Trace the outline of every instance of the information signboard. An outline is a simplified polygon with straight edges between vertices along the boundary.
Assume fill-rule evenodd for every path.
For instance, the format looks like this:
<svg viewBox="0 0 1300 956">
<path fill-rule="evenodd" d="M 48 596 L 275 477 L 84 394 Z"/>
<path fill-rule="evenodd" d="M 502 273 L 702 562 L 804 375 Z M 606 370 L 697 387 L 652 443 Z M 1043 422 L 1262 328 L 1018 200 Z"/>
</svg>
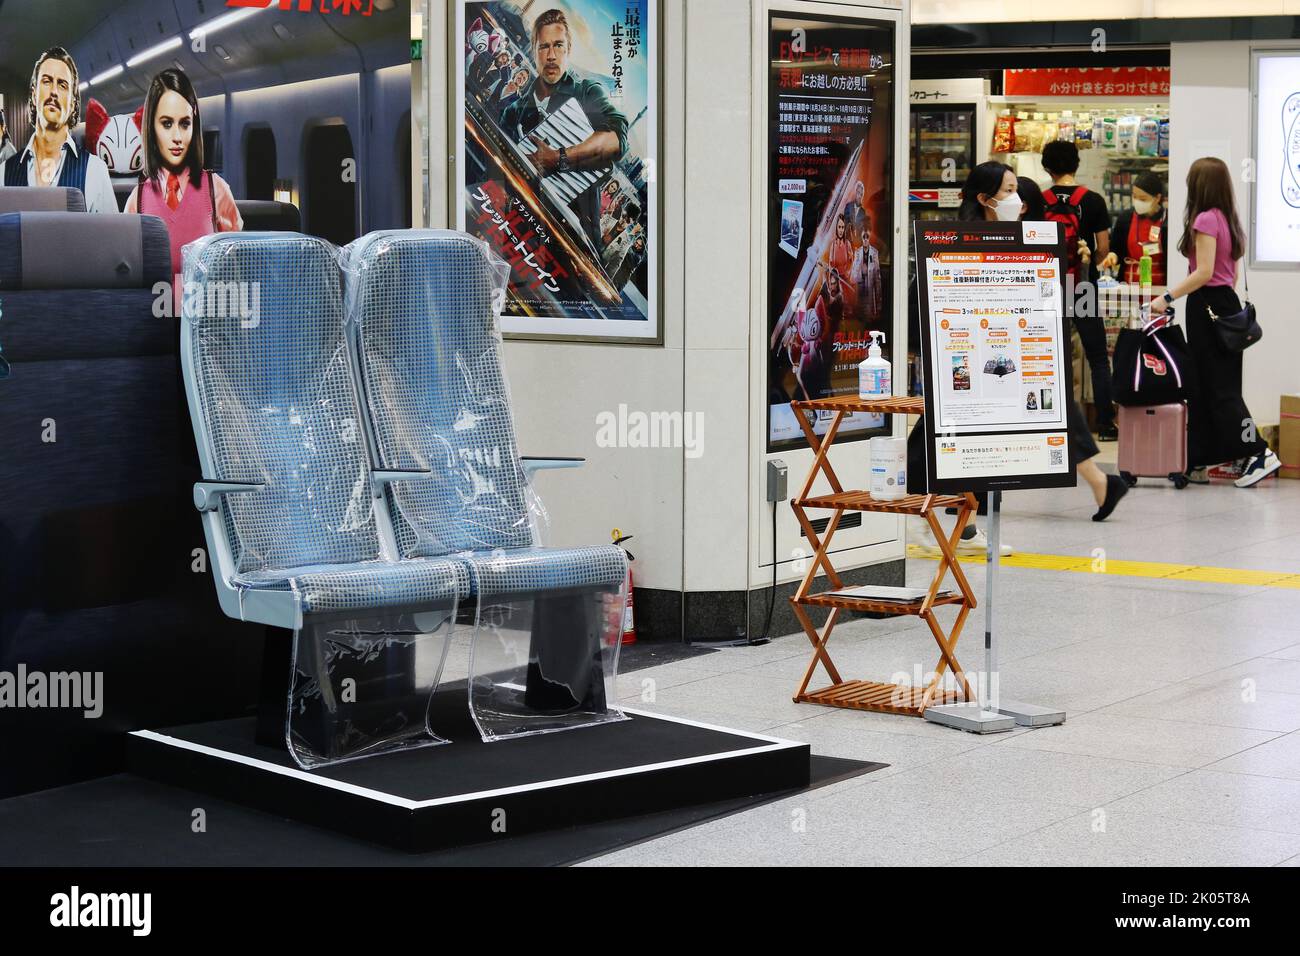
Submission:
<svg viewBox="0 0 1300 956">
<path fill-rule="evenodd" d="M 1067 431 L 1067 403 L 1073 400 L 1068 334 L 1064 306 L 1065 245 L 1060 224 L 1044 222 L 917 221 L 914 226 L 925 384 L 926 488 L 939 493 L 1073 486 L 1075 463 Z"/>
</svg>

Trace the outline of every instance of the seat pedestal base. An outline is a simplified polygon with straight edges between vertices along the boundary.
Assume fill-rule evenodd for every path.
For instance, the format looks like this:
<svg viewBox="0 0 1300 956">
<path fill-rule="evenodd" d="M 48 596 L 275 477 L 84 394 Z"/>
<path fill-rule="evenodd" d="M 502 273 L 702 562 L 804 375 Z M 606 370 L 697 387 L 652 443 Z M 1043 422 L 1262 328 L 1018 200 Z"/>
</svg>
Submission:
<svg viewBox="0 0 1300 956">
<path fill-rule="evenodd" d="M 128 767 L 134 773 L 405 850 L 420 852 L 750 796 L 797 790 L 810 784 L 810 746 L 631 710 L 627 721 L 483 744 L 469 716 L 463 686 L 440 689 L 431 707 L 431 725 L 453 743 L 364 758 L 309 773 L 298 768 L 283 749 L 258 745 L 254 717 L 132 733 L 128 739 Z"/>
</svg>

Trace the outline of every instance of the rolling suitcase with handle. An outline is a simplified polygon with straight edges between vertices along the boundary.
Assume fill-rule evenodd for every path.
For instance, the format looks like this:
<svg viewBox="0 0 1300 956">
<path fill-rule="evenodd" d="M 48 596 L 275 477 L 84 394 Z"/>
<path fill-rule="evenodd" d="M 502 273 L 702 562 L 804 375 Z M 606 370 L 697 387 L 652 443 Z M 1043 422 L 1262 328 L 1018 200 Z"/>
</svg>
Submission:
<svg viewBox="0 0 1300 956">
<path fill-rule="evenodd" d="M 1118 466 L 1120 476 L 1130 486 L 1135 485 L 1138 477 L 1167 477 L 1179 490 L 1187 485 L 1187 407 L 1182 401 L 1168 404 L 1145 406 L 1120 406 L 1118 418 L 1119 443 Z"/>
</svg>

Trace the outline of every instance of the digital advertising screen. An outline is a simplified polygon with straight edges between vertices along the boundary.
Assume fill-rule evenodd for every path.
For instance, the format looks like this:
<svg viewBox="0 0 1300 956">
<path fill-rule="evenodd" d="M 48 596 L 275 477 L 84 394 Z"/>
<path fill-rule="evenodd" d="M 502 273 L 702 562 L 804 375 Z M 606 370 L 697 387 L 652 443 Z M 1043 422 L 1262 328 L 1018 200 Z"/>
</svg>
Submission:
<svg viewBox="0 0 1300 956">
<path fill-rule="evenodd" d="M 1300 51 L 1280 53 L 1256 53 L 1254 57 L 1254 114 L 1257 168 L 1253 191 L 1253 259 L 1255 263 L 1300 266 Z"/>
<path fill-rule="evenodd" d="M 892 22 L 772 12 L 769 17 L 769 76 L 766 264 L 768 450 L 802 447 L 805 438 L 789 402 L 858 393 L 858 364 L 867 358 L 870 330 L 879 329 L 892 337 L 892 248 L 895 177 L 893 96 L 895 28 Z M 884 416 L 856 413 L 845 418 L 836 440 L 853 440 L 886 433 Z M 816 434 L 825 434 L 832 413 L 809 412 Z M 887 341 L 884 356 L 895 354 L 895 344 Z"/>
</svg>

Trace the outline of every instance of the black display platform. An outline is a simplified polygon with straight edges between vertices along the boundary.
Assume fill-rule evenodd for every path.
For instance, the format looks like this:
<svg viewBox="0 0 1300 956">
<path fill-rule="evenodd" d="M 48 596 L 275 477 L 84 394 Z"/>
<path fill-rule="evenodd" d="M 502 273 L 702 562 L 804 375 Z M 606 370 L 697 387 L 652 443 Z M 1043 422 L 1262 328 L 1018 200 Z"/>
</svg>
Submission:
<svg viewBox="0 0 1300 956">
<path fill-rule="evenodd" d="M 469 717 L 463 689 L 436 694 L 430 723 L 454 743 L 368 758 L 313 772 L 300 770 L 285 752 L 256 744 L 254 717 L 131 733 L 128 743 L 128 767 L 137 774 L 412 852 L 422 852 L 702 804 L 805 788 L 811 782 L 809 745 L 628 709 L 629 720 L 583 729 L 483 744 Z"/>
</svg>

